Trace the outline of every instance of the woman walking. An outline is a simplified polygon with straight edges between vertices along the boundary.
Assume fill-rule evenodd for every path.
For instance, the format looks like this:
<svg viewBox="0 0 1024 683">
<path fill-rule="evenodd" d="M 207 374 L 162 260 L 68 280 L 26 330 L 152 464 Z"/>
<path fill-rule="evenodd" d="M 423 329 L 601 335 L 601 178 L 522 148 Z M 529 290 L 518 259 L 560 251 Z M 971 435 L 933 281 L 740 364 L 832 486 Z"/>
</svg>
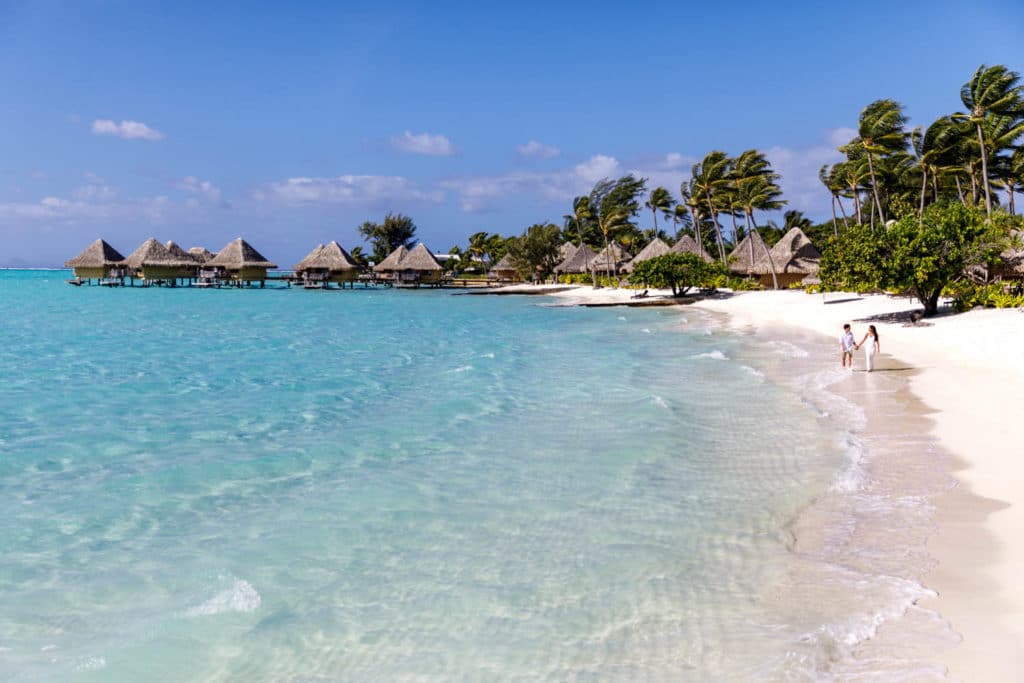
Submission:
<svg viewBox="0 0 1024 683">
<path fill-rule="evenodd" d="M 878 334 L 875 325 L 869 325 L 868 330 L 861 342 L 855 347 L 858 349 L 866 343 L 869 343 L 866 352 L 866 368 L 867 372 L 873 372 L 874 358 L 875 354 L 880 352 L 880 344 Z"/>
</svg>

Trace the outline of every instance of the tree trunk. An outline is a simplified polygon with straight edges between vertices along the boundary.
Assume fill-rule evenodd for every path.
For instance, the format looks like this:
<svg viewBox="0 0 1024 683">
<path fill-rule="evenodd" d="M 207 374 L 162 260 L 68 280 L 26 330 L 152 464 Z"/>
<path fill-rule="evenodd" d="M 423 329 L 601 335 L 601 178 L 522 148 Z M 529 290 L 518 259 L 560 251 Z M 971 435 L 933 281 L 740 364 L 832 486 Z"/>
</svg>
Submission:
<svg viewBox="0 0 1024 683">
<path fill-rule="evenodd" d="M 987 167 L 987 154 L 984 143 L 983 131 L 979 120 L 976 124 L 981 155 L 982 165 L 982 178 L 985 195 L 987 216 L 991 218 L 992 209 L 988 174 Z"/>
<path fill-rule="evenodd" d="M 656 208 L 652 208 L 652 215 L 655 235 L 657 235 L 657 219 L 656 217 L 657 213 Z"/>
<path fill-rule="evenodd" d="M 774 263 L 767 245 L 762 238 L 762 248 L 767 259 L 772 276 L 773 286 L 775 290 L 779 289 L 776 269 Z M 749 215 L 753 227 L 753 231 L 759 235 L 759 233 L 752 211 Z"/>
<path fill-rule="evenodd" d="M 848 222 L 848 218 L 844 206 L 841 201 L 841 196 L 840 198 L 837 194 L 836 198 L 836 202 L 837 202 L 844 220 L 844 228 L 848 229 L 849 227 Z"/>
<path fill-rule="evenodd" d="M 920 199 L 920 204 L 919 215 L 923 215 L 924 210 L 925 206 L 925 196 L 927 188 L 927 172 L 926 168 L 922 164 L 922 183 Z"/>
<path fill-rule="evenodd" d="M 933 292 L 929 292 L 918 290 L 918 298 L 924 307 L 924 316 L 931 316 L 936 314 L 938 309 L 938 304 L 941 293 L 941 289 Z"/>
<path fill-rule="evenodd" d="M 710 192 L 706 190 L 706 196 L 709 203 L 709 208 L 711 212 L 716 233 L 716 237 L 720 259 L 725 265 L 726 261 L 722 236 L 720 226 L 718 222 L 718 213 L 714 207 Z"/>
<path fill-rule="evenodd" d="M 867 156 L 872 183 L 872 188 L 880 222 L 884 225 L 885 219 L 882 209 L 878 191 L 876 178 L 873 166 L 873 156 L 869 149 Z"/>
<path fill-rule="evenodd" d="M 959 175 L 954 175 L 954 179 L 956 184 L 958 196 L 961 203 L 966 205 L 966 203 L 962 187 L 960 180 Z"/>
<path fill-rule="evenodd" d="M 1015 216 L 1015 186 L 1014 182 L 1007 180 L 1008 204 L 1009 212 L 1011 216 Z"/>
<path fill-rule="evenodd" d="M 979 198 L 979 191 L 977 179 L 977 176 L 973 169 L 972 169 L 970 174 L 972 190 L 971 191 L 972 201 L 973 205 L 977 205 Z"/>
<path fill-rule="evenodd" d="M 700 216 L 699 212 L 695 211 L 693 212 L 694 222 L 694 231 L 698 248 L 698 255 L 703 258 L 704 252 L 701 229 L 700 228 Z"/>
<path fill-rule="evenodd" d="M 932 173 L 933 202 L 938 202 L 939 198 L 938 188 L 937 173 Z"/>
<path fill-rule="evenodd" d="M 735 212 L 730 210 L 730 215 L 732 219 L 733 227 L 733 239 L 734 245 L 738 241 L 739 237 L 738 236 L 738 227 Z"/>
<path fill-rule="evenodd" d="M 836 208 L 836 195 L 832 194 L 831 208 L 832 212 L 832 220 L 834 229 L 834 233 L 837 238 L 838 236 L 838 230 Z"/>
</svg>

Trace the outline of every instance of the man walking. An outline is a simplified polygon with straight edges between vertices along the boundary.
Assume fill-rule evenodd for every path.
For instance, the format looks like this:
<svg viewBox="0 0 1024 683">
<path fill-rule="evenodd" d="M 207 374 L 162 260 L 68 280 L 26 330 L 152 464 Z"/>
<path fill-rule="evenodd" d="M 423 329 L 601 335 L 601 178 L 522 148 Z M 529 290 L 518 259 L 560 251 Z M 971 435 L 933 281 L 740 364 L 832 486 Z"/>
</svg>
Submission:
<svg viewBox="0 0 1024 683">
<path fill-rule="evenodd" d="M 853 368 L 853 352 L 856 348 L 856 344 L 854 336 L 852 332 L 851 325 L 848 323 L 843 325 L 843 333 L 840 339 L 841 354 L 841 365 L 844 369 L 848 365 L 851 371 Z"/>
</svg>

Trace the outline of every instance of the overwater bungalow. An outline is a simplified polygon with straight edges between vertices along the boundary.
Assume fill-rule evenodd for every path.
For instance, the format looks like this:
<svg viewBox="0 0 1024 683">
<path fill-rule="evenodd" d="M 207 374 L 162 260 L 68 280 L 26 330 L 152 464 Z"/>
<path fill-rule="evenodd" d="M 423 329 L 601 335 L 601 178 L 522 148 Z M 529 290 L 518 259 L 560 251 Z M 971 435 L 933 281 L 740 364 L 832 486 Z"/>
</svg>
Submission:
<svg viewBox="0 0 1024 683">
<path fill-rule="evenodd" d="M 765 243 L 759 232 L 751 231 L 739 242 L 728 257 L 729 269 L 735 274 L 744 276 L 754 274 L 753 268 L 758 261 L 763 258 L 767 248 Z"/>
<path fill-rule="evenodd" d="M 243 239 L 239 237 L 226 245 L 211 259 L 204 264 L 199 274 L 201 278 L 212 278 L 222 281 L 227 281 L 236 286 L 249 286 L 255 283 L 259 283 L 260 287 L 264 287 L 268 269 L 276 269 L 277 265 L 269 261 Z"/>
<path fill-rule="evenodd" d="M 596 257 L 595 253 L 588 245 L 584 244 L 575 248 L 575 252 L 571 256 L 555 267 L 556 274 L 560 276 L 568 276 L 592 273 L 592 265 Z"/>
<path fill-rule="evenodd" d="M 188 279 L 194 276 L 195 261 L 186 254 L 184 256 L 172 254 L 165 245 L 152 237 L 148 239 L 123 261 L 128 268 L 128 276 L 133 281 L 137 279 L 142 280 L 144 286 L 161 285 L 176 286 L 179 279 Z"/>
<path fill-rule="evenodd" d="M 821 254 L 801 229 L 793 227 L 770 251 L 771 264 L 764 255 L 754 263 L 751 273 L 758 276 L 762 285 L 768 287 L 773 286 L 771 265 L 774 268 L 779 287 L 784 288 L 799 283 L 805 278 L 818 273 Z"/>
<path fill-rule="evenodd" d="M 187 252 L 195 258 L 199 264 L 204 264 L 213 258 L 214 258 L 215 254 L 211 252 L 204 247 L 191 247 Z"/>
<path fill-rule="evenodd" d="M 296 276 L 302 280 L 304 287 L 309 288 L 326 288 L 332 283 L 339 283 L 343 288 L 346 283 L 354 283 L 358 280 L 360 271 L 359 267 L 345 249 L 340 246 L 336 241 L 332 241 L 326 245 L 319 245 L 293 267 Z"/>
<path fill-rule="evenodd" d="M 410 251 L 401 246 L 390 254 L 379 264 L 373 270 L 382 275 L 387 279 L 399 285 L 405 285 L 418 286 L 422 284 L 440 284 L 443 279 L 444 269 L 424 244 L 420 243 Z"/>
<path fill-rule="evenodd" d="M 186 279 L 191 280 L 197 277 L 199 267 L 201 262 L 197 256 L 191 253 L 186 251 L 172 240 L 165 243 L 165 246 L 172 256 L 191 265 L 183 268 L 181 277 Z"/>
<path fill-rule="evenodd" d="M 715 260 L 708 253 L 706 249 L 700 248 L 696 240 L 691 235 L 683 234 L 671 248 L 671 253 L 690 253 L 699 256 L 709 263 Z"/>
<path fill-rule="evenodd" d="M 512 263 L 511 255 L 505 254 L 488 272 L 489 277 L 500 282 L 518 282 L 522 281 L 522 277 Z"/>
<path fill-rule="evenodd" d="M 623 272 L 632 273 L 635 265 L 644 261 L 671 253 L 671 247 L 661 239 L 657 237 L 647 245 L 632 259 L 622 267 Z"/>
<path fill-rule="evenodd" d="M 94 280 L 101 283 L 105 280 L 112 280 L 122 281 L 126 274 L 123 264 L 125 257 L 103 239 L 97 239 L 77 256 L 65 262 L 64 267 L 73 269 L 75 280 L 70 281 L 74 284 L 92 284 Z"/>
</svg>

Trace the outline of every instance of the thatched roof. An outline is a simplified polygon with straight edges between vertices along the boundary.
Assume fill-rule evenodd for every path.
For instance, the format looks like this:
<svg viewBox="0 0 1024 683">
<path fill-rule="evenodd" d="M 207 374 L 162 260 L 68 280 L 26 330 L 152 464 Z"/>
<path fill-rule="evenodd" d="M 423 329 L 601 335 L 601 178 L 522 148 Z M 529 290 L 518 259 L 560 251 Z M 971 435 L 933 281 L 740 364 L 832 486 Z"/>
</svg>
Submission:
<svg viewBox="0 0 1024 683">
<path fill-rule="evenodd" d="M 706 250 L 699 250 L 697 241 L 691 236 L 684 233 L 671 248 L 671 253 L 690 253 L 702 257 L 705 261 L 710 262 L 713 260 Z"/>
<path fill-rule="evenodd" d="M 195 264 L 202 263 L 196 255 L 187 252 L 172 240 L 165 243 L 165 247 L 172 256 L 184 262 Z"/>
<path fill-rule="evenodd" d="M 507 252 L 495 265 L 490 268 L 490 272 L 495 273 L 499 271 L 505 271 L 516 270 L 515 266 L 512 264 L 512 260 L 510 255 Z"/>
<path fill-rule="evenodd" d="M 559 263 L 564 262 L 572 257 L 578 249 L 577 245 L 576 245 L 571 242 L 566 242 L 559 246 L 559 253 L 557 258 Z"/>
<path fill-rule="evenodd" d="M 429 271 L 444 271 L 443 267 L 423 243 L 419 243 L 402 258 L 400 262 L 400 266 L 401 270 Z"/>
<path fill-rule="evenodd" d="M 770 250 L 771 257 L 776 273 L 787 273 L 808 275 L 818 272 L 821 253 L 810 241 L 806 235 L 801 229 L 794 227 Z M 771 274 L 771 267 L 767 259 L 762 255 L 750 271 L 754 274 Z"/>
<path fill-rule="evenodd" d="M 222 248 L 215 257 L 209 260 L 206 265 L 235 269 L 248 268 L 277 268 L 277 265 L 269 261 L 243 239 L 239 237 Z"/>
<path fill-rule="evenodd" d="M 195 261 L 189 257 L 183 258 L 173 254 L 162 244 L 152 237 L 147 240 L 125 259 L 125 264 L 132 268 L 138 269 L 147 266 L 184 267 L 195 265 Z"/>
<path fill-rule="evenodd" d="M 591 273 L 592 265 L 597 255 L 585 244 L 578 247 L 573 255 L 565 261 L 555 267 L 555 272 L 571 274 L 580 273 Z"/>
<path fill-rule="evenodd" d="M 646 246 L 628 263 L 622 268 L 626 272 L 632 272 L 635 264 L 670 253 L 671 249 L 668 244 L 661 239 L 657 237 Z"/>
<path fill-rule="evenodd" d="M 211 252 L 204 247 L 192 247 L 187 251 L 191 255 L 200 263 L 205 263 L 215 257 L 215 254 Z"/>
<path fill-rule="evenodd" d="M 376 272 L 384 272 L 400 270 L 399 263 L 409 253 L 405 246 L 401 245 L 394 250 L 383 260 L 372 269 Z"/>
<path fill-rule="evenodd" d="M 631 260 L 631 256 L 622 246 L 615 242 L 611 242 L 597 254 L 592 265 L 596 270 L 615 269 L 620 268 Z"/>
<path fill-rule="evenodd" d="M 1003 263 L 999 270 L 1004 274 L 1015 275 L 1024 275 L 1024 232 L 1014 229 L 1011 233 L 1011 246 L 1001 253 L 1000 257 Z"/>
<path fill-rule="evenodd" d="M 738 243 L 729 256 L 729 267 L 733 272 L 743 274 L 752 274 L 754 265 L 764 256 L 765 244 L 759 233 L 755 231 L 751 231 Z M 753 258 L 751 258 L 751 242 L 753 246 Z"/>
<path fill-rule="evenodd" d="M 326 270 L 330 272 L 337 272 L 351 270 L 357 270 L 359 267 L 347 252 L 336 241 L 332 241 L 326 245 L 319 245 L 315 248 L 294 267 L 295 272 L 314 269 L 319 270 Z"/>
<path fill-rule="evenodd" d="M 64 266 L 68 268 L 98 268 L 117 265 L 121 264 L 125 259 L 116 249 L 102 239 L 97 239 L 77 256 L 65 262 Z"/>
</svg>

